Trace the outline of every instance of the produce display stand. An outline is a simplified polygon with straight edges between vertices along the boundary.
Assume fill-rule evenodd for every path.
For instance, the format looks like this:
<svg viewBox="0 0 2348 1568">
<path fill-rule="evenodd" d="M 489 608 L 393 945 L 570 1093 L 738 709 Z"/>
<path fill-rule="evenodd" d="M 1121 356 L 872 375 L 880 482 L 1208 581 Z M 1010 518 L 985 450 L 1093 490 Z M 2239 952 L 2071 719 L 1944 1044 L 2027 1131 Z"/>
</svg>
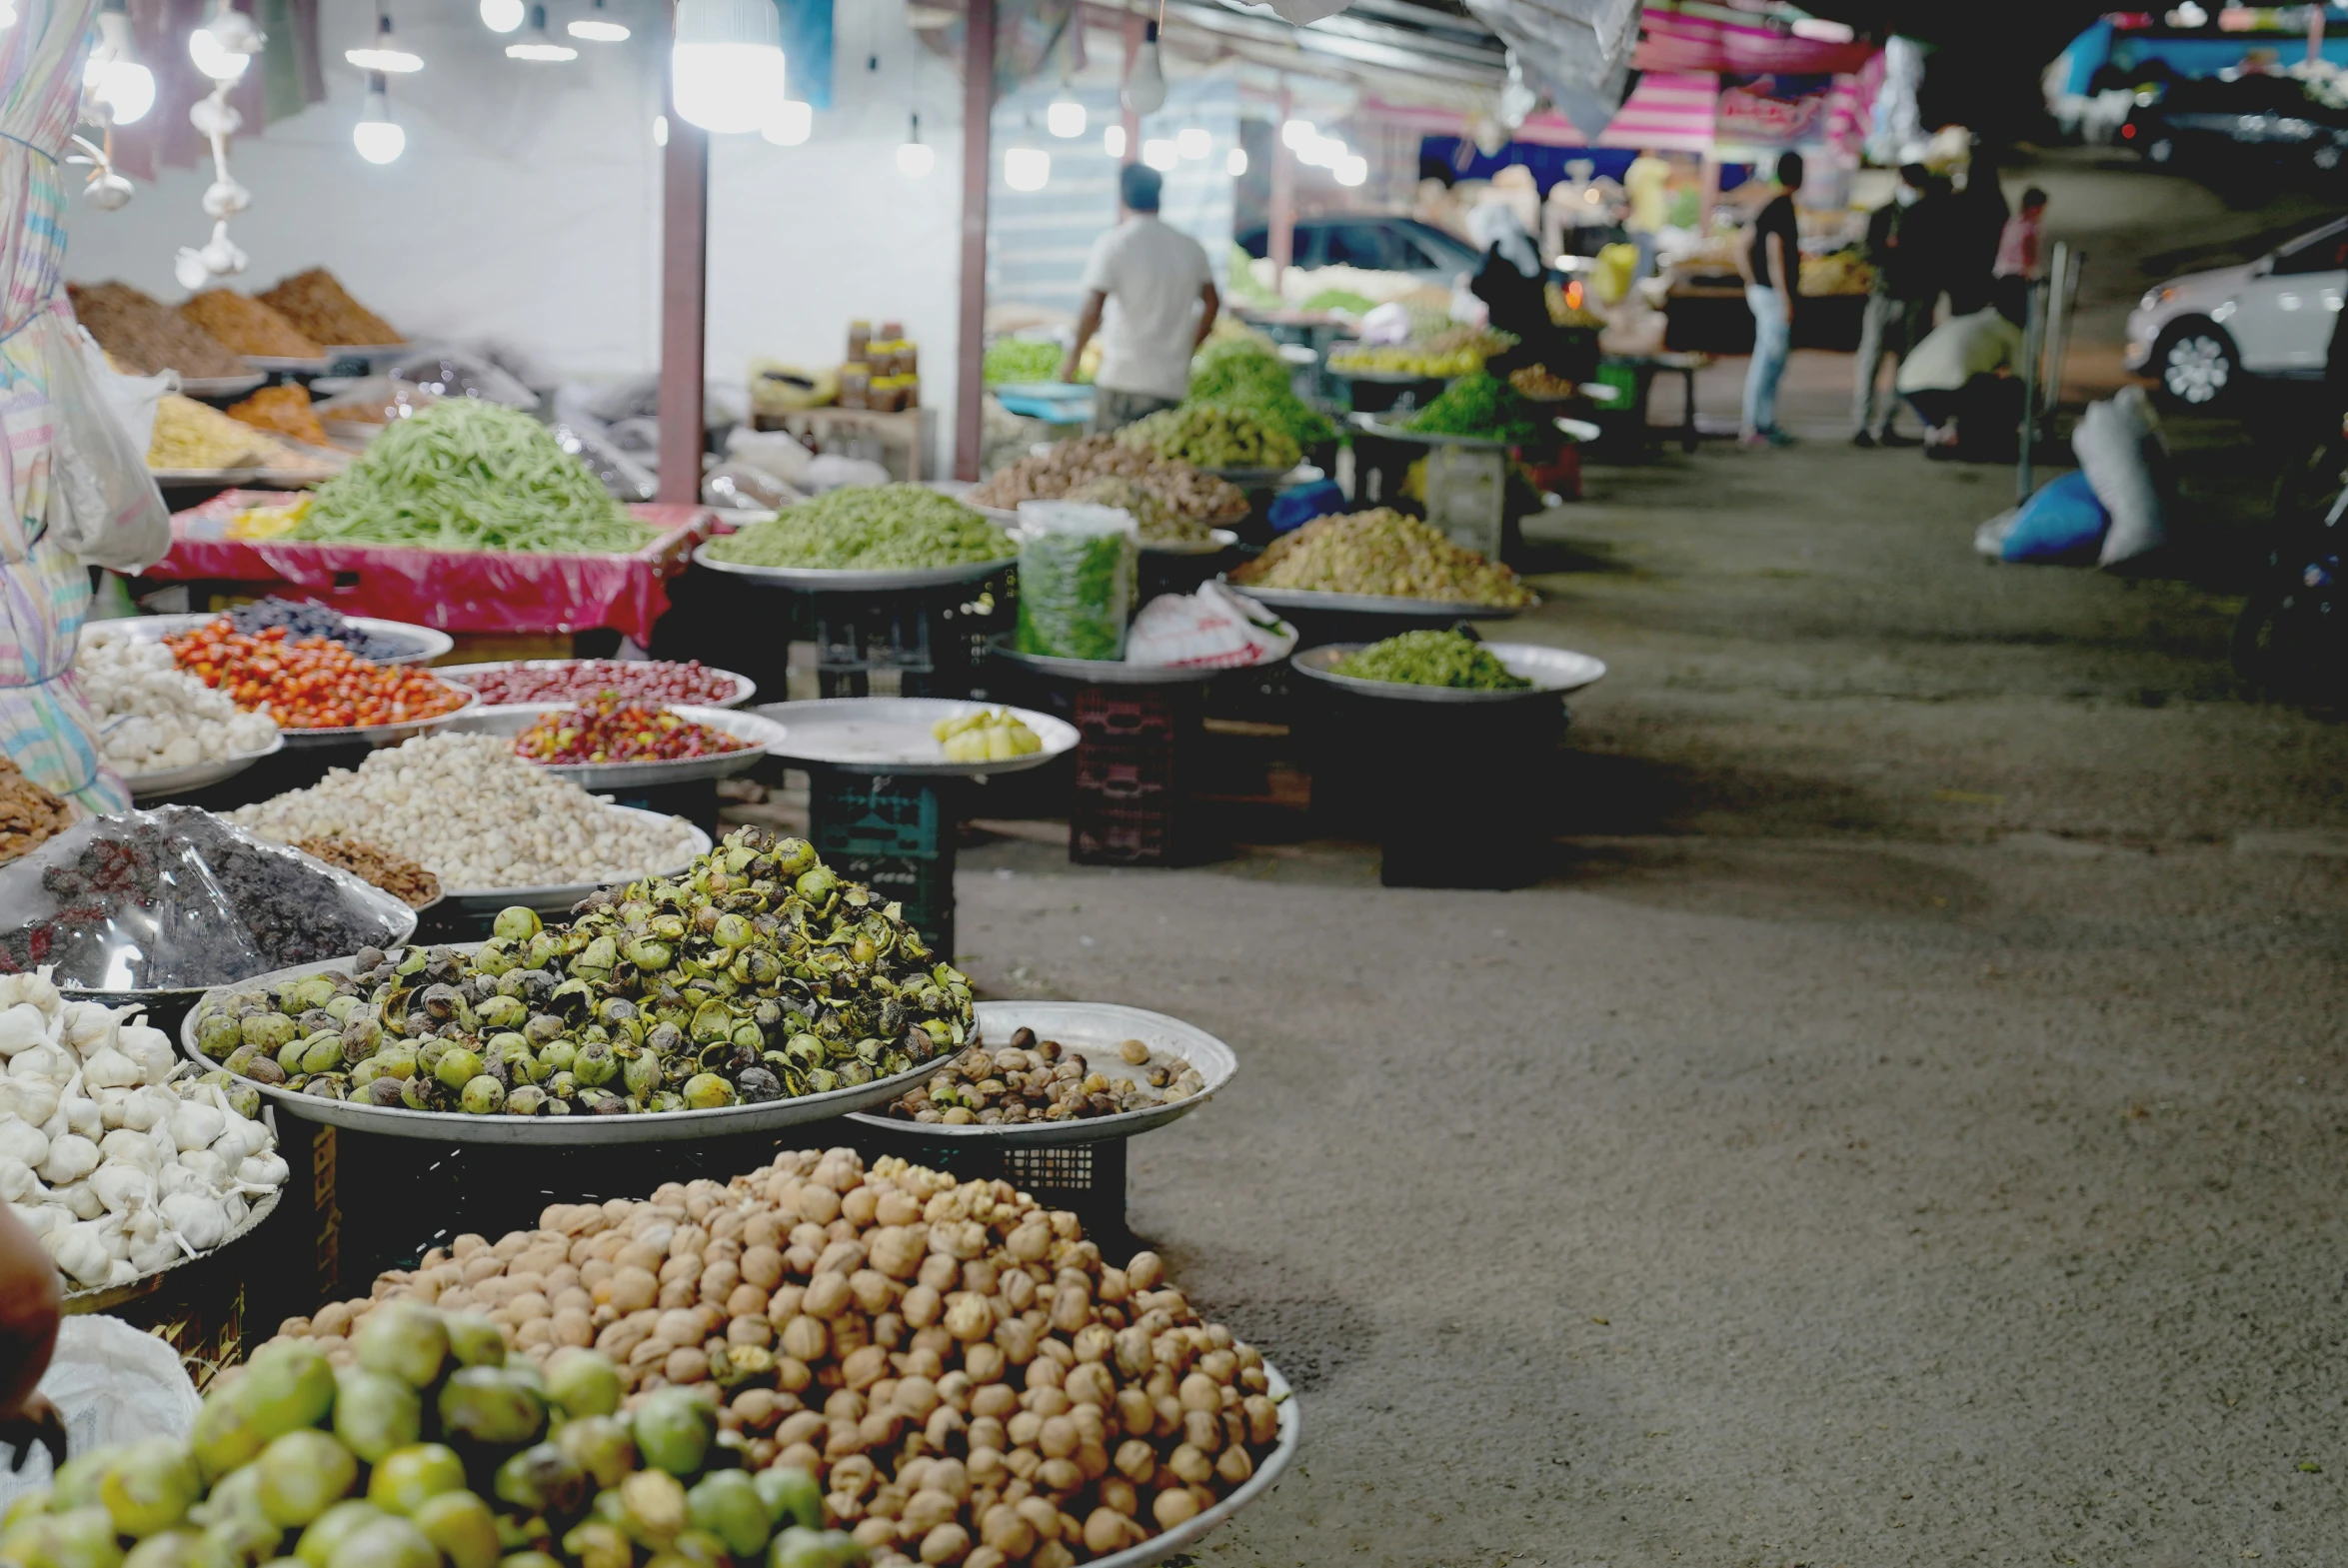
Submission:
<svg viewBox="0 0 2348 1568">
<path fill-rule="evenodd" d="M 1501 558 L 1505 540 L 1508 467 L 1517 444 L 1499 440 L 1416 432 L 1382 423 L 1368 414 L 1355 414 L 1355 426 L 1391 448 L 1414 453 L 1425 462 L 1423 490 L 1426 522 L 1453 542 L 1495 561 Z"/>
<path fill-rule="evenodd" d="M 1325 831 L 1378 838 L 1382 844 L 1381 882 L 1388 886 L 1507 888 L 1525 885 L 1541 876 L 1554 799 L 1554 760 L 1569 718 L 1562 697 L 1603 677 L 1604 665 L 1586 656 L 1532 645 L 1495 643 L 1485 645 L 1516 675 L 1535 681 L 1533 688 L 1503 692 L 1464 691 L 1335 677 L 1329 668 L 1360 645 L 1327 645 L 1294 656 L 1296 721 L 1312 777 L 1312 815 Z"/>
<path fill-rule="evenodd" d="M 941 719 L 961 716 L 987 705 L 936 698 L 857 698 L 771 705 L 756 711 L 786 732 L 772 754 L 807 770 L 810 777 L 810 842 L 838 873 L 903 904 L 906 917 L 942 957 L 955 952 L 956 910 L 954 879 L 960 783 L 971 779 L 1031 771 L 1048 765 L 1080 744 L 1077 730 L 1050 715 L 1024 710 L 1013 711 L 1045 744 L 1037 754 L 995 762 L 951 762 L 940 755 L 930 728 Z"/>
</svg>

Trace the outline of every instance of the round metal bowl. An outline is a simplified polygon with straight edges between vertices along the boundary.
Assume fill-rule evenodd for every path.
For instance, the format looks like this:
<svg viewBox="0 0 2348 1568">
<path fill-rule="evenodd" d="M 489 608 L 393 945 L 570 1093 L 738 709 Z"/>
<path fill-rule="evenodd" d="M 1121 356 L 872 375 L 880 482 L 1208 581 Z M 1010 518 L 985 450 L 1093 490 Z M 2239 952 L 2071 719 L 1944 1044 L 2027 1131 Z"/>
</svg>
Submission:
<svg viewBox="0 0 2348 1568">
<path fill-rule="evenodd" d="M 592 790 L 630 790 L 702 780 L 716 780 L 746 771 L 783 742 L 783 728 L 770 720 L 735 709 L 685 705 L 668 710 L 688 722 L 700 724 L 745 743 L 739 749 L 697 758 L 596 764 L 533 763 L 548 772 Z M 569 702 L 478 707 L 449 727 L 451 733 L 474 733 L 518 737 L 549 715 L 563 713 L 577 706 Z"/>
<path fill-rule="evenodd" d="M 506 907 L 525 906 L 542 915 L 567 915 L 576 903 L 601 887 L 616 884 L 608 880 L 495 889 L 444 889 L 442 896 L 470 914 L 492 916 Z M 711 836 L 690 822 L 640 808 L 615 805 L 611 808 L 654 822 L 679 821 L 688 831 L 693 848 L 680 864 L 637 873 L 642 876 L 674 876 L 682 873 L 694 859 L 712 848 Z"/>
<path fill-rule="evenodd" d="M 888 1101 L 936 1071 L 936 1057 L 903 1073 L 850 1088 L 756 1104 L 701 1110 L 604 1115 L 524 1116 L 428 1112 L 324 1099 L 291 1092 L 277 1085 L 252 1085 L 289 1115 L 353 1131 L 454 1143 L 558 1147 L 682 1141 L 764 1131 L 828 1119 Z M 351 972 L 350 958 L 276 970 L 218 990 L 234 992 L 327 971 Z M 199 1008 L 191 1008 L 179 1027 L 182 1050 L 208 1070 L 220 1066 L 196 1047 L 195 1020 Z M 454 950 L 472 952 L 480 943 L 451 943 Z"/>
<path fill-rule="evenodd" d="M 181 378 L 179 391 L 184 395 L 196 399 L 221 398 L 238 396 L 259 388 L 267 378 L 263 372 L 255 371 L 244 374 L 210 377 Z"/>
<path fill-rule="evenodd" d="M 331 355 L 324 357 L 300 357 L 253 355 L 241 356 L 249 367 L 266 372 L 274 372 L 324 374 L 335 362 Z"/>
<path fill-rule="evenodd" d="M 1079 744 L 1075 727 L 1053 716 L 1018 708 L 1008 709 L 1044 743 L 1039 752 L 1008 760 L 957 762 L 944 759 L 932 728 L 939 721 L 1007 706 L 967 700 L 932 698 L 846 698 L 785 703 L 762 707 L 757 713 L 783 723 L 788 738 L 771 749 L 774 755 L 800 763 L 881 776 L 980 777 L 1024 772 L 1045 766 Z"/>
<path fill-rule="evenodd" d="M 276 1210 L 283 1188 L 279 1187 L 248 1203 L 248 1213 L 216 1246 L 192 1257 L 185 1256 L 161 1269 L 145 1274 L 123 1284 L 68 1290 L 62 1296 L 62 1312 L 71 1315 L 109 1312 L 156 1290 L 167 1276 L 180 1268 L 207 1261 L 257 1229 Z"/>
<path fill-rule="evenodd" d="M 979 581 L 1018 564 L 1015 556 L 984 562 L 925 568 L 860 571 L 750 566 L 716 559 L 709 554 L 713 541 L 697 547 L 692 558 L 698 566 L 778 586 L 808 592 L 877 593 L 951 587 Z"/>
<path fill-rule="evenodd" d="M 1420 619 L 1438 615 L 1473 621 L 1511 619 L 1538 605 L 1537 595 L 1528 605 L 1511 607 L 1305 590 L 1288 590 L 1229 583 L 1231 589 L 1270 609 L 1285 611 L 1405 616 Z"/>
<path fill-rule="evenodd" d="M 1373 414 L 1357 413 L 1351 417 L 1355 426 L 1365 432 L 1380 439 L 1431 446 L 1447 446 L 1472 450 L 1505 451 L 1530 442 L 1439 433 L 1420 432 L 1403 427 L 1385 424 Z"/>
<path fill-rule="evenodd" d="M 453 638 L 447 632 L 408 623 L 365 617 L 345 617 L 348 624 L 376 638 L 408 645 L 399 655 L 372 662 L 392 666 L 424 665 L 447 654 L 453 650 Z M 222 613 L 143 616 L 88 624 L 96 636 L 128 636 L 141 641 L 153 641 L 190 632 L 224 618 Z"/>
<path fill-rule="evenodd" d="M 1094 661 L 1024 653 L 1017 650 L 1015 635 L 1006 633 L 989 640 L 988 656 L 1041 675 L 1100 686 L 1169 686 L 1200 683 L 1236 670 L 1261 670 L 1269 665 L 1206 668 L 1194 667 L 1137 665 L 1119 661 Z"/>
<path fill-rule="evenodd" d="M 1443 704 L 1496 704 L 1552 698 L 1586 688 L 1605 676 L 1606 665 L 1594 658 L 1567 650 L 1520 643 L 1488 643 L 1484 644 L 1511 674 L 1534 683 L 1531 687 L 1511 690 L 1460 689 L 1368 680 L 1334 674 L 1330 666 L 1369 645 L 1348 643 L 1319 646 L 1293 656 L 1292 664 L 1301 675 L 1361 696 L 1391 700 Z"/>
<path fill-rule="evenodd" d="M 1211 555 L 1230 548 L 1238 542 L 1238 535 L 1229 528 L 1216 527 L 1209 530 L 1208 536 L 1202 540 L 1157 541 L 1143 541 L 1140 547 L 1143 554 L 1188 557 Z"/>
<path fill-rule="evenodd" d="M 237 776 L 264 759 L 285 749 L 284 733 L 280 732 L 269 747 L 259 751 L 181 768 L 124 777 L 136 802 L 142 803 L 194 791 Z"/>
<path fill-rule="evenodd" d="M 1180 1055 L 1200 1070 L 1206 1081 L 1199 1093 L 1162 1105 L 1100 1117 L 1055 1121 L 956 1125 L 922 1122 L 873 1111 L 859 1111 L 852 1119 L 928 1138 L 999 1143 L 1066 1145 L 1109 1140 L 1152 1129 L 1183 1116 L 1227 1084 L 1236 1072 L 1237 1060 L 1229 1045 L 1196 1026 L 1161 1013 L 1119 1004 L 1060 1001 L 984 1001 L 976 1004 L 982 1037 L 1000 1049 L 1021 1026 L 1084 1053 L 1106 1074 L 1127 1069 L 1114 1048 L 1128 1038 L 1140 1039 L 1156 1051 Z"/>
<path fill-rule="evenodd" d="M 1091 1560 L 1085 1568 L 1149 1568 L 1186 1551 L 1208 1533 L 1269 1490 L 1294 1460 L 1300 1443 L 1300 1414 L 1298 1403 L 1283 1375 L 1266 1359 L 1265 1368 L 1269 1393 L 1277 1405 L 1279 1424 L 1276 1445 L 1255 1468 L 1250 1478 L 1222 1499 L 1184 1523 L 1120 1552 Z"/>
<path fill-rule="evenodd" d="M 531 660 L 481 663 L 435 667 L 433 672 L 437 677 L 468 686 L 472 684 L 467 678 L 511 671 L 564 670 L 592 662 L 584 660 Z M 742 708 L 758 692 L 757 684 L 747 676 L 706 666 L 711 675 L 721 676 L 735 684 L 732 696 L 701 706 L 725 709 Z M 593 689 L 582 688 L 575 696 L 584 697 L 595 695 Z"/>
<path fill-rule="evenodd" d="M 457 708 L 440 715 L 375 726 L 312 728 L 281 727 L 280 733 L 289 748 L 298 750 L 342 745 L 363 744 L 379 748 L 391 746 L 442 728 L 481 706 L 476 692 L 451 683 L 450 688 L 463 694 L 465 701 Z"/>
</svg>

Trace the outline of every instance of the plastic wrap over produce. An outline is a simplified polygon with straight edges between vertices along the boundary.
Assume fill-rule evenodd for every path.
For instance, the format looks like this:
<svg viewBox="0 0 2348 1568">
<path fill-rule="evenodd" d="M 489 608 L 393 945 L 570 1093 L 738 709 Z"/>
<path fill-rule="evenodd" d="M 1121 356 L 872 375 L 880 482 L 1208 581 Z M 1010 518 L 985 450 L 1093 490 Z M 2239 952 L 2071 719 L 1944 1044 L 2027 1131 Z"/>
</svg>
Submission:
<svg viewBox="0 0 2348 1568">
<path fill-rule="evenodd" d="M 51 838 L 31 854 L 0 868 L 0 907 L 9 911 L 10 928 L 0 931 L 0 972 L 26 972 L 49 964 L 60 988 L 119 991 L 209 986 L 404 940 L 415 924 L 408 906 L 348 873 L 293 850 L 263 841 L 197 807 L 167 806 L 86 820 Z"/>
<path fill-rule="evenodd" d="M 1117 509 L 1085 503 L 1031 501 L 1021 504 L 1020 569 L 1017 639 L 1021 652 L 1055 657 L 1109 661 L 1123 660 L 1139 557 L 1139 528 L 1130 514 Z"/>
<path fill-rule="evenodd" d="M 608 626 L 645 645 L 670 603 L 664 581 L 684 570 L 694 547 L 713 532 L 716 517 L 706 508 L 671 504 L 633 504 L 629 514 L 663 533 L 634 555 L 574 555 L 323 544 L 290 540 L 231 540 L 222 536 L 237 511 L 295 500 L 281 492 L 231 491 L 174 517 L 174 549 L 145 578 L 264 585 L 289 597 L 315 600 L 343 614 L 401 621 L 454 633 L 570 633 Z"/>
</svg>

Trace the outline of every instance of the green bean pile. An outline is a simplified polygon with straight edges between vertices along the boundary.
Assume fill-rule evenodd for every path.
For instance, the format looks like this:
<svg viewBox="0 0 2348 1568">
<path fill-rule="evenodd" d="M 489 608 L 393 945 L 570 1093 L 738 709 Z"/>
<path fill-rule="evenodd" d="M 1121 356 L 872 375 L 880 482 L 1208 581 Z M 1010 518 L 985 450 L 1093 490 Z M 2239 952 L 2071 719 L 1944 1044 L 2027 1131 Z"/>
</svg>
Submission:
<svg viewBox="0 0 2348 1568">
<path fill-rule="evenodd" d="M 549 431 L 528 416 L 499 405 L 468 398 L 450 398 L 388 427 L 348 469 L 319 488 L 293 538 L 327 543 L 408 546 L 441 550 L 547 553 L 634 553 L 658 532 L 633 520 L 591 471 L 563 450 Z"/>
<path fill-rule="evenodd" d="M 1524 690 L 1533 684 L 1510 673 L 1487 647 L 1454 631 L 1410 631 L 1365 647 L 1331 665 L 1331 674 L 1366 681 L 1473 690 Z"/>
<path fill-rule="evenodd" d="M 919 569 L 1007 559 L 1016 553 L 1007 535 L 972 509 L 919 485 L 900 484 L 881 487 L 848 487 L 799 504 L 707 547 L 711 558 L 735 564 L 772 568 L 870 571 Z"/>
</svg>

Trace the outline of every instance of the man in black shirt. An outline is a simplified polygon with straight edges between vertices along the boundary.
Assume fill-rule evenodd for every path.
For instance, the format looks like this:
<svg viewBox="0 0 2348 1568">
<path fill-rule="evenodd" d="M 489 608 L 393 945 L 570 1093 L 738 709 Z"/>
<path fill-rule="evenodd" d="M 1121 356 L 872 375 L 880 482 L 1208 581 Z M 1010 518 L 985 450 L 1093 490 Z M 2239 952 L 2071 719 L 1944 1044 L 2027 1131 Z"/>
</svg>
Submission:
<svg viewBox="0 0 2348 1568">
<path fill-rule="evenodd" d="M 1748 447 L 1790 445 L 1793 439 L 1776 427 L 1776 393 L 1789 354 L 1792 317 L 1799 284 L 1799 241 L 1794 199 L 1804 178 L 1803 159 L 1795 152 L 1781 154 L 1776 166 L 1776 195 L 1763 207 L 1754 224 L 1742 257 L 1747 299 L 1755 321 L 1755 343 L 1744 392 L 1741 442 Z"/>
<path fill-rule="evenodd" d="M 1928 252 L 1926 224 L 1918 221 L 1920 204 L 1932 181 L 1923 164 L 1903 165 L 1894 197 L 1870 214 L 1863 251 L 1873 274 L 1857 353 L 1853 404 L 1854 444 L 1865 449 L 1877 445 L 1913 445 L 1913 439 L 1896 437 L 1892 429 L 1898 403 L 1896 396 L 1879 396 L 1877 382 L 1886 358 L 1896 366 L 1930 329 L 1930 316 L 1937 288 L 1932 258 Z"/>
</svg>

